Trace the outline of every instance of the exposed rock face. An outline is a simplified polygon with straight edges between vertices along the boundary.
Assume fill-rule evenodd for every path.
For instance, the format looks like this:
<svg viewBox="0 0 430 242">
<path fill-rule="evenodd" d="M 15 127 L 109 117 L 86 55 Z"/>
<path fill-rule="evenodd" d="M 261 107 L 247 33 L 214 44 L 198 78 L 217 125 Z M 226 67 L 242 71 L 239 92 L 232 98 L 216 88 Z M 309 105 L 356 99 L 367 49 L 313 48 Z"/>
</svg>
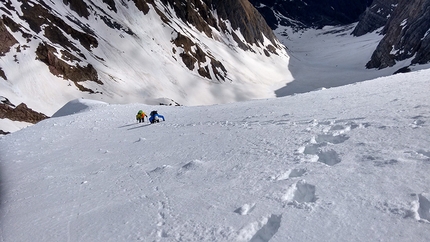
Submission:
<svg viewBox="0 0 430 242">
<path fill-rule="evenodd" d="M 3 20 L 0 19 L 0 56 L 4 56 L 10 49 L 14 44 L 18 43 L 16 39 L 10 34 L 6 28 L 5 24 L 4 24 Z M 1 77 L 5 80 L 7 80 L 7 77 L 5 73 L 0 66 L 0 77 Z"/>
<path fill-rule="evenodd" d="M 276 38 L 273 32 L 267 24 L 265 20 L 255 8 L 246 0 L 189 0 L 185 1 L 171 0 L 161 0 L 164 4 L 169 5 L 174 8 L 177 15 L 185 22 L 187 22 L 195 26 L 199 31 L 206 33 L 207 37 L 212 37 L 212 32 L 210 27 L 227 32 L 227 26 L 220 20 L 229 20 L 233 29 L 240 29 L 241 34 L 244 36 L 246 43 L 244 43 L 237 38 L 235 38 L 236 41 L 242 49 L 249 49 L 247 45 L 250 44 L 256 44 L 264 42 L 263 35 L 271 41 L 273 45 L 277 46 L 276 42 Z M 218 18 L 213 15 L 211 10 L 215 10 L 218 15 Z"/>
<path fill-rule="evenodd" d="M 37 52 L 37 58 L 48 66 L 52 74 L 74 82 L 80 90 L 94 93 L 89 89 L 85 88 L 78 82 L 87 81 L 93 81 L 99 84 L 104 84 L 98 79 L 97 70 L 89 63 L 86 67 L 81 64 L 89 59 L 88 54 L 81 51 L 83 47 L 90 52 L 99 45 L 97 36 L 92 29 L 77 17 L 71 15 L 66 17 L 68 21 L 60 16 L 47 4 L 41 1 L 20 0 L 20 12 L 11 4 L 5 4 L 3 10 L 7 12 L 3 17 L 5 24 L 13 31 L 21 31 L 29 41 L 34 35 L 42 35 L 49 40 L 39 45 Z M 157 13 L 166 25 L 173 26 L 168 16 L 170 9 L 174 9 L 176 16 L 186 23 L 191 25 L 209 37 L 213 37 L 212 28 L 230 35 L 237 42 L 239 47 L 245 50 L 251 50 L 251 45 L 263 43 L 265 38 L 270 39 L 271 45 L 263 46 L 265 55 L 277 54 L 276 50 L 281 48 L 274 34 L 264 19 L 254 7 L 246 0 L 159 0 L 156 4 L 155 0 L 137 0 L 123 1 L 101 0 L 113 12 L 117 12 L 119 4 L 126 6 L 133 3 L 145 16 L 152 9 Z M 227 73 L 221 61 L 215 59 L 212 55 L 201 48 L 192 40 L 192 36 L 187 36 L 176 30 L 179 37 L 171 42 L 178 47 L 183 47 L 177 44 L 184 44 L 188 46 L 180 55 L 185 66 L 191 70 L 197 67 L 197 72 L 203 77 L 210 79 L 214 78 L 220 81 L 224 81 Z M 133 36 L 133 31 L 115 20 L 110 13 L 103 9 L 95 2 L 80 0 L 64 0 L 61 2 L 81 18 L 87 19 L 92 15 L 98 18 L 111 28 Z M 0 53 L 6 51 L 15 43 L 13 37 L 4 26 L 2 21 L 0 25 L 1 37 L 5 40 L 0 49 Z M 23 32 L 23 28 L 10 18 L 12 12 L 23 13 L 19 17 L 27 23 L 31 30 Z M 240 30 L 243 40 L 224 23 L 228 20 L 233 30 Z M 53 46 L 60 46 L 64 49 L 59 53 Z M 0 76 L 6 79 L 6 73 L 0 69 Z M 190 49 L 191 45 L 196 47 L 196 51 Z M 79 64 L 70 64 L 70 60 Z M 76 39 L 81 46 L 76 45 Z M 79 29 L 69 23 L 77 25 Z M 104 61 L 99 56 L 99 60 Z"/>
<path fill-rule="evenodd" d="M 9 119 L 15 121 L 27 122 L 32 123 L 36 123 L 47 118 L 48 118 L 45 114 L 37 112 L 29 108 L 23 103 L 20 104 L 14 108 L 9 105 L 4 104 L 0 102 L 0 118 L 3 119 Z"/>
<path fill-rule="evenodd" d="M 9 51 L 12 46 L 18 42 L 7 30 L 3 20 L 0 19 L 0 56 L 4 56 L 5 53 Z"/>
<path fill-rule="evenodd" d="M 320 28 L 327 25 L 338 25 L 349 24 L 357 21 L 360 15 L 365 11 L 366 7 L 371 4 L 372 0 L 356 0 L 352 1 L 336 0 L 281 0 L 277 1 L 269 0 L 249 0 L 260 12 L 265 18 L 273 30 L 279 25 L 298 27 L 315 27 Z M 275 18 L 275 12 L 277 16 Z"/>
<path fill-rule="evenodd" d="M 36 123 L 47 118 L 48 118 L 45 114 L 37 112 L 27 107 L 26 104 L 22 103 L 17 106 L 10 102 L 9 99 L 3 96 L 0 96 L 0 119 L 8 119 L 14 121 L 18 121 L 32 123 Z M 11 133 L 10 132 L 2 130 L 0 130 L 0 135 L 3 135 Z"/>
<path fill-rule="evenodd" d="M 21 18 L 26 21 L 33 32 L 37 34 L 42 33 L 42 26 L 44 26 L 43 31 L 43 35 L 53 43 L 63 47 L 62 55 L 64 60 L 68 60 L 81 61 L 86 59 L 85 55 L 81 53 L 80 49 L 67 38 L 64 33 L 69 35 L 74 39 L 78 40 L 85 49 L 90 50 L 98 45 L 97 39 L 92 35 L 91 31 L 84 33 L 67 24 L 64 20 L 55 15 L 53 11 L 46 4 L 29 3 L 29 1 L 23 0 L 20 7 L 23 14 Z M 79 89 L 83 91 L 94 92 L 83 87 L 77 82 L 86 81 L 94 81 L 100 84 L 104 84 L 98 78 L 97 73 L 91 64 L 84 66 L 68 64 L 53 54 L 57 51 L 52 47 L 47 44 L 41 44 L 36 52 L 39 60 L 45 63 L 48 67 L 52 74 L 74 82 Z M 3 21 L 13 32 L 21 32 L 22 36 L 30 41 L 32 35 L 10 18 L 4 14 Z M 70 4 L 70 7 L 80 15 L 84 17 L 88 16 L 88 12 L 87 5 L 81 1 L 70 1 L 64 0 L 64 4 Z M 6 5 L 10 11 L 16 11 L 13 6 Z M 7 45 L 15 44 L 14 40 L 9 40 Z M 10 39 L 6 33 L 2 37 Z"/>
<path fill-rule="evenodd" d="M 273 32 L 264 19 L 254 7 L 246 0 L 189 0 L 185 1 L 171 0 L 160 0 L 164 5 L 169 6 L 175 10 L 175 14 L 183 21 L 195 26 L 198 30 L 204 33 L 209 37 L 213 37 L 212 28 L 231 35 L 241 49 L 246 50 L 251 50 L 250 45 L 254 44 L 259 45 L 264 42 L 264 37 L 270 40 L 271 45 L 264 46 L 266 56 L 270 56 L 270 54 L 277 54 L 277 49 L 282 47 L 278 45 L 277 39 Z M 206 52 L 201 48 L 189 37 L 179 32 L 177 38 L 171 42 L 177 46 L 183 48 L 184 52 L 179 54 L 187 68 L 193 70 L 197 65 L 197 70 L 200 75 L 205 78 L 212 79 L 211 73 L 215 74 L 215 79 L 219 81 L 225 81 L 227 75 L 227 71 L 222 62 L 214 58 L 214 56 Z M 146 14 L 149 10 L 149 3 L 153 6 L 165 23 L 169 25 L 170 23 L 166 17 L 156 6 L 152 0 L 134 0 L 137 7 Z M 234 30 L 240 30 L 245 40 L 243 41 L 233 32 L 230 31 L 225 24 L 224 20 L 228 20 Z M 209 64 L 203 64 L 207 62 L 206 58 L 210 60 Z M 212 15 L 215 9 L 217 16 Z"/>
<path fill-rule="evenodd" d="M 399 61 L 414 57 L 411 62 L 411 64 L 424 64 L 430 62 L 430 0 L 400 0 L 398 6 L 394 11 L 392 16 L 383 30 L 384 37 L 373 54 L 371 59 L 366 66 L 368 68 L 377 68 L 381 69 L 395 65 L 396 61 Z"/>
<path fill-rule="evenodd" d="M 263 34 L 271 41 L 273 45 L 276 45 L 275 42 L 276 37 L 270 28 L 267 24 L 265 20 L 251 4 L 248 0 L 207 0 L 208 3 L 213 5 L 217 12 L 220 18 L 230 20 L 232 25 L 233 29 L 240 29 L 242 34 L 247 42 L 251 44 L 263 42 Z"/>
<path fill-rule="evenodd" d="M 90 63 L 85 67 L 83 67 L 78 64 L 76 66 L 72 66 L 68 64 L 64 61 L 56 56 L 56 50 L 54 47 L 43 44 L 40 44 L 36 51 L 36 54 L 39 60 L 45 63 L 48 67 L 51 73 L 57 76 L 62 77 L 65 79 L 72 80 L 78 88 L 82 91 L 87 91 L 94 94 L 94 91 L 90 89 L 86 88 L 79 84 L 79 82 L 86 81 L 93 81 L 101 85 L 104 84 L 98 80 L 98 75 L 96 71 Z M 73 60 L 79 60 L 74 56 L 66 51 L 62 52 L 64 59 Z"/>
<path fill-rule="evenodd" d="M 370 7 L 366 8 L 365 12 L 361 16 L 358 24 L 354 30 L 352 34 L 356 36 L 360 36 L 374 31 L 385 26 L 397 5 L 400 0 L 374 0 Z"/>
</svg>

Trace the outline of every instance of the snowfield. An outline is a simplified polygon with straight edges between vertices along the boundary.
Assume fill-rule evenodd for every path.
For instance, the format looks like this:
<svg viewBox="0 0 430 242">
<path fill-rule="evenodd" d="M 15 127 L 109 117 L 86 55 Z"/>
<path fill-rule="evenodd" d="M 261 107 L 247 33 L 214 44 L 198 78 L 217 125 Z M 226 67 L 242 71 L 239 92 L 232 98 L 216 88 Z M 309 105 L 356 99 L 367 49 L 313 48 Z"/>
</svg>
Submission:
<svg viewBox="0 0 430 242">
<path fill-rule="evenodd" d="M 1 205 L 0 210 L 0 241 L 250 241 L 254 242 L 297 241 L 430 241 L 430 105 L 428 94 L 430 87 L 430 69 L 339 87 L 274 99 L 258 100 L 219 105 L 186 107 L 152 106 L 137 103 L 124 105 L 103 103 L 85 99 L 75 100 L 67 104 L 50 119 L 0 138 Z M 135 123 L 134 116 L 140 108 L 148 113 L 155 108 L 167 121 L 152 125 Z"/>
</svg>

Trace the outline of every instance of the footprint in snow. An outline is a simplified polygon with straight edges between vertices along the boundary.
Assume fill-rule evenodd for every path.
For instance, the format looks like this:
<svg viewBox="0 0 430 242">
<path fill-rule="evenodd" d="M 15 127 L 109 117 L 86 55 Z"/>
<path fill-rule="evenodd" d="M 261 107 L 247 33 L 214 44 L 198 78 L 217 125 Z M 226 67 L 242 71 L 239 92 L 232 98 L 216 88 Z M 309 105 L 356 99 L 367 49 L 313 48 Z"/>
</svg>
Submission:
<svg viewBox="0 0 430 242">
<path fill-rule="evenodd" d="M 288 205 L 292 205 L 296 207 L 297 208 L 309 208 L 311 204 L 316 202 L 317 200 L 317 196 L 315 195 L 316 191 L 316 186 L 308 183 L 304 180 L 300 180 L 289 187 L 286 192 L 282 198 L 282 202 L 283 201 Z"/>
<path fill-rule="evenodd" d="M 248 224 L 238 231 L 238 236 L 236 241 L 257 242 L 269 242 L 272 237 L 277 233 L 281 225 L 282 214 L 278 215 L 273 214 L 268 217 L 263 218 L 261 221 L 258 221 Z"/>
<path fill-rule="evenodd" d="M 412 129 L 413 127 L 414 129 L 423 127 L 426 122 L 426 120 L 425 122 L 426 117 L 419 115 L 411 118 L 414 120 L 411 125 Z"/>
<path fill-rule="evenodd" d="M 315 137 L 315 141 L 320 144 L 324 143 L 339 144 L 343 143 L 344 142 L 350 138 L 348 136 L 343 134 L 339 135 L 325 134 L 320 134 Z"/>
<path fill-rule="evenodd" d="M 325 164 L 329 166 L 333 166 L 341 162 L 341 159 L 336 151 L 332 150 L 327 150 L 329 151 L 319 151 L 317 155 L 318 157 L 318 162 L 324 163 Z"/>
<path fill-rule="evenodd" d="M 181 166 L 182 167 L 178 170 L 177 174 L 180 175 L 184 174 L 190 171 L 195 170 L 199 168 L 203 162 L 200 160 L 193 160 Z"/>
<path fill-rule="evenodd" d="M 320 162 L 330 166 L 333 166 L 341 162 L 341 158 L 340 157 L 336 151 L 332 149 L 322 149 L 327 146 L 327 143 L 323 142 L 324 143 L 311 143 L 305 146 L 298 149 L 298 154 L 301 154 L 305 156 L 304 158 L 306 158 L 306 156 L 311 156 L 311 159 L 307 160 Z M 318 137 L 314 140 L 319 141 L 323 141 L 321 140 L 328 141 L 327 137 L 324 136 L 324 138 Z M 336 142 L 337 142 L 348 139 L 347 137 L 346 137 L 335 138 Z M 332 139 L 334 138 L 329 138 Z M 302 159 L 305 160 L 307 159 Z"/>
<path fill-rule="evenodd" d="M 150 173 L 161 173 L 167 169 L 171 167 L 172 166 L 167 165 L 163 165 L 158 167 L 157 167 L 150 171 Z"/>
<path fill-rule="evenodd" d="M 365 155 L 362 160 L 365 161 L 370 161 L 374 163 L 374 166 L 379 167 L 384 167 L 390 165 L 394 165 L 398 163 L 399 161 L 395 159 L 390 159 L 390 160 L 375 156 L 369 155 Z"/>
<path fill-rule="evenodd" d="M 307 171 L 307 169 L 303 168 L 296 168 L 294 169 L 290 169 L 285 172 L 277 177 L 276 178 L 277 181 L 286 180 L 290 178 L 295 178 L 302 177 Z"/>
<path fill-rule="evenodd" d="M 240 207 L 233 211 L 236 213 L 242 215 L 247 215 L 253 211 L 256 205 L 255 203 L 251 204 L 244 204 L 244 205 Z"/>
<path fill-rule="evenodd" d="M 350 137 L 344 133 L 363 126 L 365 128 L 371 125 L 367 123 L 358 124 L 353 121 L 363 119 L 365 118 L 359 118 L 355 119 L 351 119 L 328 121 L 321 121 L 313 120 L 310 124 L 314 127 L 322 127 L 321 133 L 313 137 L 308 143 L 301 147 L 297 150 L 297 154 L 304 156 L 299 159 L 305 161 L 315 162 L 315 161 L 323 163 L 330 166 L 333 166 L 341 162 L 341 159 L 338 153 L 334 150 L 326 147 L 332 145 L 336 145 L 341 144 L 347 141 Z"/>
<path fill-rule="evenodd" d="M 425 157 L 430 158 L 430 151 L 420 150 L 418 150 L 417 153 L 422 156 Z"/>
<path fill-rule="evenodd" d="M 412 217 L 417 220 L 423 222 L 430 223 L 430 194 L 428 193 L 423 193 L 416 195 L 414 194 L 417 198 L 418 199 L 412 202 L 412 207 L 410 211 Z"/>
</svg>

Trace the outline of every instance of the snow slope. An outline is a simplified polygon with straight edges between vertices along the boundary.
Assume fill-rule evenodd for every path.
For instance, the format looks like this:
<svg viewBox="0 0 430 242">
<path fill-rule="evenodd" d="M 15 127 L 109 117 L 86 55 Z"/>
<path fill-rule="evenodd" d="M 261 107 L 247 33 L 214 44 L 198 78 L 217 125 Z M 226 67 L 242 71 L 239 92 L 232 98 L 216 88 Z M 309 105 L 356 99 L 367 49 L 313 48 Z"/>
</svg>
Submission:
<svg viewBox="0 0 430 242">
<path fill-rule="evenodd" d="M 89 51 L 70 36 L 65 34 L 81 53 L 87 56 L 79 61 L 67 61 L 71 64 L 91 65 L 96 69 L 103 86 L 91 81 L 79 82 L 86 88 L 92 89 L 96 93 L 81 92 L 71 81 L 52 75 L 46 65 L 37 59 L 35 52 L 40 43 L 44 41 L 58 49 L 58 53 L 65 48 L 53 43 L 40 33 L 33 33 L 39 37 L 30 40 L 23 38 L 20 32 L 11 32 L 19 43 L 15 44 L 8 53 L 1 57 L 0 67 L 5 70 L 8 80 L 1 79 L 0 84 L 1 94 L 17 105 L 23 101 L 31 108 L 50 116 L 70 100 L 83 97 L 112 103 L 123 104 L 136 102 L 149 104 L 156 98 L 170 98 L 183 105 L 199 105 L 225 103 L 260 98 L 275 97 L 274 91 L 293 79 L 287 67 L 289 59 L 285 49 L 276 49 L 278 55 L 272 54 L 269 58 L 265 55 L 264 48 L 269 42 L 250 45 L 252 51 L 245 51 L 239 48 L 232 36 L 233 31 L 242 41 L 244 38 L 238 29 L 233 30 L 227 20 L 218 20 L 228 27 L 228 34 L 212 28 L 213 39 L 199 31 L 191 24 L 183 22 L 175 15 L 175 11 L 158 1 L 154 3 L 168 20 L 169 24 L 164 23 L 155 9 L 154 5 L 150 5 L 150 10 L 146 15 L 139 10 L 133 1 L 122 1 L 116 4 L 117 11 L 111 11 L 105 1 L 96 0 L 94 1 L 85 1 L 88 5 L 90 14 L 88 18 L 81 17 L 66 4 L 60 1 L 45 1 L 44 4 L 50 8 L 52 13 L 77 30 L 82 31 L 82 25 L 89 29 L 98 42 L 98 46 L 94 47 Z M 226 70 L 225 81 L 217 80 L 210 65 L 211 61 L 208 56 L 201 66 L 211 68 L 212 79 L 205 78 L 198 74 L 198 64 L 191 72 L 182 60 L 183 48 L 172 44 L 179 33 L 187 37 L 196 44 L 192 46 L 193 52 L 198 46 L 207 55 L 221 62 Z M 28 23 L 24 21 L 18 11 L 9 13 L 18 24 L 29 30 Z M 108 16 L 110 20 L 119 25 L 120 29 L 110 27 L 100 18 Z M 20 1 L 12 0 L 10 4 L 20 10 Z M 26 48 L 17 48 L 25 44 Z M 134 32 L 129 34 L 126 30 Z"/>
<path fill-rule="evenodd" d="M 398 62 L 395 66 L 379 70 L 375 69 L 366 69 L 365 65 L 370 60 L 373 53 L 383 37 L 378 31 L 358 37 L 351 35 L 357 23 L 345 26 L 327 26 L 321 29 L 305 29 L 297 31 L 293 31 L 290 27 L 280 27 L 275 30 L 276 35 L 285 46 L 287 46 L 290 59 L 288 67 L 295 81 L 287 83 L 285 87 L 276 90 L 276 96 L 282 96 L 291 95 L 297 93 L 303 93 L 316 90 L 323 88 L 335 87 L 373 79 L 385 76 L 390 76 L 401 68 L 409 66 L 412 71 L 430 68 L 430 64 L 424 65 L 411 65 L 412 58 Z"/>
<path fill-rule="evenodd" d="M 213 28 L 212 39 L 188 23 L 184 23 L 174 14 L 174 10 L 164 6 L 159 0 L 155 3 L 171 22 L 166 25 L 151 5 L 148 14 L 143 14 L 132 1 L 122 1 L 117 6 L 118 12 L 111 11 L 104 0 L 86 1 L 92 7 L 88 18 L 82 18 L 66 4 L 60 1 L 46 1 L 45 5 L 49 6 L 54 14 L 76 29 L 81 30 L 83 25 L 91 30 L 99 45 L 87 50 L 69 35 L 65 34 L 86 58 L 68 63 L 83 66 L 90 64 L 96 69 L 102 85 L 90 81 L 80 82 L 81 85 L 94 91 L 96 93 L 82 92 L 71 80 L 65 80 L 50 73 L 48 66 L 38 60 L 35 52 L 41 42 L 45 42 L 57 48 L 58 52 L 65 48 L 53 43 L 40 33 L 33 33 L 37 37 L 29 39 L 23 37 L 21 32 L 11 32 L 18 41 L 0 60 L 0 68 L 6 72 L 7 80 L 0 79 L 0 95 L 7 97 L 16 106 L 22 102 L 32 109 L 50 116 L 69 101 L 78 98 L 84 98 L 119 104 L 134 103 L 152 104 L 158 100 L 168 98 L 182 105 L 206 105 L 275 97 L 274 91 L 280 88 L 293 79 L 288 69 L 289 57 L 279 42 L 280 49 L 276 50 L 278 54 L 265 55 L 263 47 L 268 45 L 270 41 L 252 45 L 250 51 L 243 51 L 232 38 L 233 33 L 244 41 L 239 29 L 233 30 L 227 20 L 218 20 L 228 27 L 228 34 Z M 182 60 L 183 48 L 172 44 L 179 34 L 186 36 L 196 43 L 192 48 L 196 52 L 197 45 L 208 56 L 221 62 L 225 70 L 225 81 L 217 80 L 211 66 L 211 58 L 205 57 L 206 62 L 190 71 Z M 29 124 L 0 119 L 0 130 L 11 132 L 21 129 Z M 31 29 L 19 12 L 8 11 L 12 18 L 27 31 Z M 106 14 L 115 22 L 120 25 L 121 29 L 110 28 L 100 17 Z M 198 72 L 199 67 L 206 67 L 211 71 L 212 79 L 202 77 Z M 20 1 L 12 0 L 10 4 L 19 11 L 21 5 Z M 133 35 L 126 33 L 127 29 L 133 31 Z"/>
<path fill-rule="evenodd" d="M 124 105 L 104 104 L 84 99 L 75 100 L 53 118 L 0 138 L 1 192 L 0 241 L 264 241 L 430 241 L 430 138 L 428 91 L 430 87 L 430 70 L 407 73 L 361 83 L 275 99 L 259 100 L 220 105 L 187 107 L 151 106 L 137 103 Z M 134 117 L 139 108 L 148 112 L 155 108 L 166 117 L 166 122 L 152 125 L 135 123 Z"/>
</svg>

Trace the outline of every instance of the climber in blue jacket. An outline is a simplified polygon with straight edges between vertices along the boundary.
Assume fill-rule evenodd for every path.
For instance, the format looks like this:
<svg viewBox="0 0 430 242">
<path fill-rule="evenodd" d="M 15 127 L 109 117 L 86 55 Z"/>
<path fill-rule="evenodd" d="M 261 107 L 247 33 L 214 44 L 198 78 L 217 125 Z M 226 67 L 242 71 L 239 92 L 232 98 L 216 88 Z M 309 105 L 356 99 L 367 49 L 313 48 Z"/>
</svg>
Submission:
<svg viewBox="0 0 430 242">
<path fill-rule="evenodd" d="M 161 118 L 164 122 L 165 120 L 165 119 L 163 115 L 158 114 L 158 112 L 156 111 L 152 111 L 150 114 L 149 121 L 152 125 L 152 123 L 160 122 L 160 120 Z"/>
</svg>

